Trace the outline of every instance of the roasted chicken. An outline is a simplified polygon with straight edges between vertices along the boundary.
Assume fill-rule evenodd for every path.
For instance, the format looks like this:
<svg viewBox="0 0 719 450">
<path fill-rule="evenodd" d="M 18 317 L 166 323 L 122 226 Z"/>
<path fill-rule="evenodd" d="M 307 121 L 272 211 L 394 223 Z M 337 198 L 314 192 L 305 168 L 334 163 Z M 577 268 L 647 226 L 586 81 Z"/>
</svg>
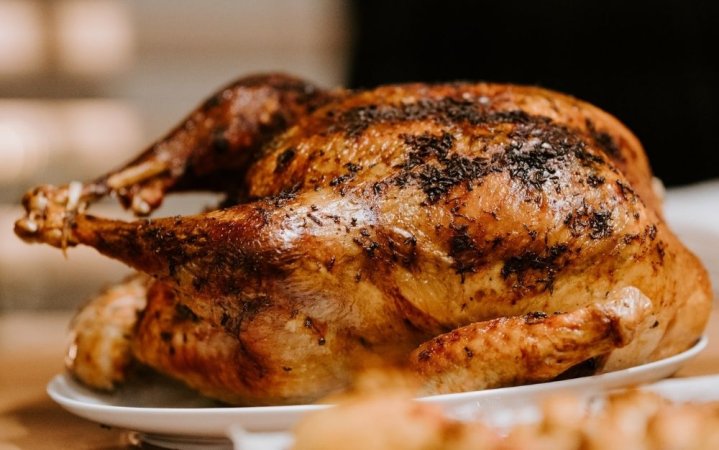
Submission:
<svg viewBox="0 0 719 450">
<path fill-rule="evenodd" d="M 345 386 L 358 372 L 375 366 L 396 365 L 416 374 L 429 394 L 547 381 L 567 373 L 593 373 L 629 367 L 673 355 L 693 345 L 702 333 L 712 302 L 706 270 L 666 227 L 646 156 L 636 138 L 614 117 L 572 97 L 534 87 L 471 83 L 391 85 L 363 91 L 325 90 L 286 75 L 246 77 L 220 90 L 166 136 L 122 168 L 90 182 L 33 188 L 23 199 L 27 214 L 14 227 L 21 238 L 62 248 L 86 244 L 145 273 L 88 305 L 101 324 L 79 330 L 74 353 L 70 366 L 76 377 L 96 387 L 116 386 L 129 364 L 108 365 L 92 376 L 83 376 L 82 365 L 98 365 L 92 351 L 80 347 L 106 338 L 102 322 L 113 322 L 111 297 L 125 298 L 124 311 L 139 311 L 137 323 L 122 325 L 128 336 L 125 354 L 210 396 L 238 405 L 306 403 Z M 227 193 L 218 209 L 195 215 L 123 222 L 87 214 L 90 204 L 110 193 L 139 216 L 151 214 L 168 192 L 208 189 Z"/>
</svg>

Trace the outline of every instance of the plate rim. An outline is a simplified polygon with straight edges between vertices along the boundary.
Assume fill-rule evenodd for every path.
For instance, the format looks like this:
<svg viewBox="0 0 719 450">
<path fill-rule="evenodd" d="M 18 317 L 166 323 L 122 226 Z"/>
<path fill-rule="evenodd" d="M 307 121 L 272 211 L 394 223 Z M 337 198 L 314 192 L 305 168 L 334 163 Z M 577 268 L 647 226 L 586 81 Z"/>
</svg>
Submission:
<svg viewBox="0 0 719 450">
<path fill-rule="evenodd" d="M 599 384 L 603 381 L 610 381 L 616 378 L 622 379 L 625 375 L 649 372 L 656 368 L 678 364 L 692 359 L 705 349 L 708 344 L 708 338 L 706 334 L 702 334 L 693 345 L 684 351 L 659 360 L 619 370 L 588 376 L 522 385 L 482 390 L 443 394 L 421 397 L 416 400 L 434 403 L 448 402 L 453 404 L 456 399 L 468 400 L 464 397 L 470 396 L 478 398 L 487 392 L 500 395 L 511 390 L 512 395 L 546 386 L 555 386 L 560 383 L 562 388 L 571 389 L 588 383 Z"/>
<path fill-rule="evenodd" d="M 123 424 L 128 420 L 107 421 L 108 414 L 119 418 L 124 415 L 132 415 L 135 423 L 141 417 L 185 418 L 200 416 L 206 419 L 223 417 L 235 420 L 237 425 L 242 425 L 243 420 L 248 422 L 260 420 L 265 416 L 276 416 L 279 421 L 295 420 L 302 414 L 335 406 L 329 403 L 325 404 L 279 405 L 272 406 L 166 407 L 124 406 L 98 403 L 92 403 L 71 397 L 65 392 L 61 383 L 73 389 L 72 383 L 77 383 L 68 373 L 61 373 L 54 376 L 47 385 L 46 393 L 58 404 L 72 414 L 94 422 L 104 423 L 121 428 L 134 429 Z M 610 382 L 638 375 L 652 373 L 666 367 L 678 370 L 683 363 L 693 358 L 708 346 L 708 338 L 703 334 L 692 347 L 678 354 L 652 362 L 612 372 L 566 380 L 560 380 L 534 384 L 430 396 L 416 398 L 416 400 L 447 407 L 454 407 L 464 404 L 478 404 L 485 400 L 503 400 L 510 401 L 514 398 L 521 398 L 523 394 L 535 395 L 544 391 L 548 394 L 559 391 L 594 386 L 600 389 L 609 389 L 640 384 L 667 378 L 670 374 L 658 377 L 652 380 L 637 381 L 619 386 Z M 189 435 L 198 435 L 203 433 L 190 432 Z M 104 416 L 95 419 L 94 415 Z"/>
</svg>

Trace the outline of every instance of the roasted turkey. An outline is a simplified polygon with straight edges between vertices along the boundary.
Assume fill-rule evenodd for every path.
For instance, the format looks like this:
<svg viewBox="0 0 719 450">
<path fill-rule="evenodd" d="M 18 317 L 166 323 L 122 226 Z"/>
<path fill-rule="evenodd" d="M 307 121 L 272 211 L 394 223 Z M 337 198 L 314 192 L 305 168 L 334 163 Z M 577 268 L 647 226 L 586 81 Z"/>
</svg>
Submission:
<svg viewBox="0 0 719 450">
<path fill-rule="evenodd" d="M 350 383 L 358 372 L 376 366 L 396 366 L 416 375 L 427 394 L 506 386 L 625 368 L 677 354 L 695 344 L 706 323 L 712 299 L 706 270 L 666 226 L 645 153 L 635 136 L 611 115 L 572 97 L 534 87 L 477 83 L 387 85 L 369 90 L 325 90 L 286 75 L 266 75 L 240 79 L 209 98 L 181 124 L 125 166 L 91 182 L 37 187 L 24 196 L 25 215 L 14 227 L 21 239 L 62 248 L 85 244 L 136 269 L 140 274 L 100 295 L 76 318 L 69 367 L 74 376 L 92 386 L 105 389 L 117 386 L 138 362 L 183 382 L 205 394 L 233 404 L 260 405 L 311 402 Z M 90 203 L 111 194 L 140 217 L 151 213 L 169 192 L 203 190 L 225 192 L 225 201 L 217 209 L 189 216 L 118 221 L 87 214 Z"/>
</svg>

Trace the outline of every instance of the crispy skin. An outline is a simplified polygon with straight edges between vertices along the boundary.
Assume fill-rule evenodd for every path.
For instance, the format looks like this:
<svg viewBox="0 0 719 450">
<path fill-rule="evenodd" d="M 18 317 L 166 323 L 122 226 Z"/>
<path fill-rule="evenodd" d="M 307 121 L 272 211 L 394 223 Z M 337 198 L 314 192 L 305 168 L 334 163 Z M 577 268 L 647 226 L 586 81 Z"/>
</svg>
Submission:
<svg viewBox="0 0 719 450">
<path fill-rule="evenodd" d="M 133 367 L 133 357 L 131 346 L 138 315 L 146 306 L 146 293 L 150 278 L 139 274 L 135 274 L 122 282 L 103 291 L 82 308 L 72 320 L 70 342 L 66 357 L 66 367 L 73 376 L 88 386 L 102 390 L 112 390 L 126 380 Z"/>
<path fill-rule="evenodd" d="M 331 99 L 333 94 L 297 78 L 280 74 L 269 74 L 242 78 L 222 88 L 202 104 L 164 137 L 151 145 L 123 167 L 82 185 L 81 196 L 83 204 L 91 203 L 111 193 L 138 216 L 147 215 L 160 206 L 167 191 L 206 190 L 225 192 L 232 203 L 246 198 L 246 186 L 243 175 L 264 145 L 297 121 Z M 36 201 L 66 205 L 68 199 L 68 185 L 60 188 L 44 185 L 36 188 L 24 198 L 27 207 L 36 208 L 27 202 Z"/>
<path fill-rule="evenodd" d="M 651 302 L 635 288 L 628 287 L 612 293 L 605 303 L 589 305 L 571 312 L 549 316 L 542 313 L 529 314 L 521 317 L 504 317 L 468 325 L 439 336 L 421 345 L 410 357 L 410 364 L 420 376 L 425 392 L 431 394 L 477 390 L 546 381 L 556 378 L 557 374 L 592 358 L 604 355 L 631 342 L 644 321 L 651 320 Z"/>
<path fill-rule="evenodd" d="M 95 184 L 84 185 L 80 197 L 67 188 L 40 187 L 25 196 L 27 215 L 15 225 L 19 236 L 61 247 L 85 244 L 151 275 L 201 317 L 239 341 L 247 358 L 232 359 L 244 382 L 217 387 L 207 374 L 207 391 L 236 402 L 283 403 L 316 398 L 347 382 L 357 370 L 382 362 L 394 364 L 405 362 L 411 350 L 432 337 L 473 323 L 540 312 L 570 312 L 608 301 L 609 292 L 632 285 L 651 300 L 655 322 L 637 330 L 635 340 L 600 349 L 609 355 L 602 370 L 623 368 L 671 355 L 690 347 L 702 332 L 712 300 L 706 271 L 665 226 L 644 152 L 635 137 L 614 118 L 586 103 L 543 89 L 505 85 L 462 83 L 431 86 L 420 84 L 381 87 L 367 92 L 313 91 L 312 101 L 287 98 L 295 107 L 294 124 L 237 151 L 234 176 L 247 200 L 235 206 L 199 215 L 127 223 L 85 215 Z M 217 147 L 173 152 L 178 170 L 152 173 L 154 153 L 120 171 L 142 180 L 116 191 L 130 203 L 157 204 L 136 192 L 170 177 L 184 183 L 168 184 L 158 194 L 183 186 L 208 187 L 187 173 L 190 153 L 208 164 L 208 175 L 216 173 Z M 158 342 L 156 354 L 143 353 L 146 362 L 201 389 L 202 383 L 159 353 L 163 348 Z M 245 104 L 236 121 L 256 120 L 257 109 Z M 576 361 L 597 355 L 597 347 L 575 354 Z M 567 367 L 554 365 L 555 376 Z"/>
</svg>

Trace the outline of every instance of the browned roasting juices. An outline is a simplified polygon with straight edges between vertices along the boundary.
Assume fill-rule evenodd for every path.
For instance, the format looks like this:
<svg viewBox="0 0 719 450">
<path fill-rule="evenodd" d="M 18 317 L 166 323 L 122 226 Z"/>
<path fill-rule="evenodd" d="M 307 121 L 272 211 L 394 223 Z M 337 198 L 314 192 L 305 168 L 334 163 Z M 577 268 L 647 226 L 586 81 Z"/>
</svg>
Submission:
<svg viewBox="0 0 719 450">
<path fill-rule="evenodd" d="M 426 393 L 442 393 L 547 381 L 579 366 L 589 373 L 625 368 L 673 355 L 690 347 L 702 333 L 712 302 L 706 270 L 667 228 L 645 154 L 637 139 L 615 118 L 580 100 L 538 88 L 496 84 L 406 84 L 361 91 L 325 90 L 283 74 L 243 78 L 210 98 L 180 125 L 124 167 L 87 183 L 36 187 L 23 198 L 27 214 L 16 223 L 16 233 L 28 242 L 42 242 L 61 248 L 87 244 L 143 273 L 99 296 L 77 317 L 69 370 L 84 383 L 107 390 L 120 384 L 136 360 L 212 396 L 236 405 L 307 403 L 347 385 L 360 370 L 381 365 L 401 366 L 418 375 Z M 112 193 L 137 215 L 149 215 L 169 192 L 210 189 L 228 194 L 219 209 L 198 215 L 125 222 L 92 216 L 86 212 L 93 201 Z"/>
</svg>

